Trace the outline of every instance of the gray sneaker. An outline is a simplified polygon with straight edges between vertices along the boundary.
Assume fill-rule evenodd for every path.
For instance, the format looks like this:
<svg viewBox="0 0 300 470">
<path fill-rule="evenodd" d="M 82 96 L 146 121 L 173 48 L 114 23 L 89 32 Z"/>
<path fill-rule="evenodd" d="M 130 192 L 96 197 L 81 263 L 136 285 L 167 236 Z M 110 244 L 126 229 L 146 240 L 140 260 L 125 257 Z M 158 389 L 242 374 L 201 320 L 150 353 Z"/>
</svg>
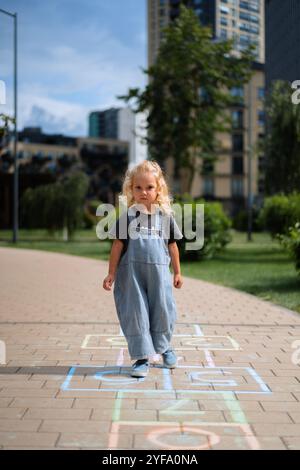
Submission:
<svg viewBox="0 0 300 470">
<path fill-rule="evenodd" d="M 163 359 L 163 363 L 164 367 L 171 369 L 176 368 L 177 364 L 177 358 L 175 352 L 171 349 L 169 349 L 162 354 Z"/>
<path fill-rule="evenodd" d="M 132 366 L 130 375 L 133 377 L 146 377 L 148 373 L 149 369 L 149 361 L 146 359 L 140 359 L 142 360 L 137 360 Z"/>
</svg>

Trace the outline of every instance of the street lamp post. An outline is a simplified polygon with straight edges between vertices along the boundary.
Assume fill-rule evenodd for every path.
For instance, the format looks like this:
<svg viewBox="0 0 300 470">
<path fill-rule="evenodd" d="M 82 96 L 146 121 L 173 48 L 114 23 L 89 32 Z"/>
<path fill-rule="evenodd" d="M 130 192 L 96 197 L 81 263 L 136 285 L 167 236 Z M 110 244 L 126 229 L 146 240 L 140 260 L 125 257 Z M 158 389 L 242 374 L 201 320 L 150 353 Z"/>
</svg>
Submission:
<svg viewBox="0 0 300 470">
<path fill-rule="evenodd" d="M 249 118 L 248 126 L 248 182 L 247 187 L 248 185 L 247 209 L 248 217 L 248 222 L 247 237 L 248 241 L 252 241 L 252 86 L 251 79 L 250 77 L 249 86 L 248 109 L 248 120 Z"/>
<path fill-rule="evenodd" d="M 17 13 L 11 13 L 7 11 L 0 8 L 0 12 L 13 18 L 14 22 L 14 151 L 13 149 L 14 157 L 14 173 L 13 196 L 13 240 L 14 244 L 17 240 L 18 228 L 18 184 L 19 180 L 18 169 L 17 143 L 17 80 Z"/>
</svg>

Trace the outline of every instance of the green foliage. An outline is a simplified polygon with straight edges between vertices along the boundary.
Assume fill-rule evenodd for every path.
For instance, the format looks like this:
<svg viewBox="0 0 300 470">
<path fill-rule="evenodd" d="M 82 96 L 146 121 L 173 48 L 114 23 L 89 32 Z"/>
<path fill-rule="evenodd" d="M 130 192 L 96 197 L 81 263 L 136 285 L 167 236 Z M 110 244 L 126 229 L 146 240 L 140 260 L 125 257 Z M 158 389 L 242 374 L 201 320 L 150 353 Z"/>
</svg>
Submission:
<svg viewBox="0 0 300 470">
<path fill-rule="evenodd" d="M 247 231 L 248 227 L 248 213 L 246 209 L 241 209 L 235 217 L 234 216 L 232 222 L 232 226 L 235 230 L 242 231 Z M 252 210 L 252 227 L 255 232 L 261 231 L 262 229 L 262 225 L 259 218 L 260 213 L 260 209 L 255 205 L 253 205 Z"/>
<path fill-rule="evenodd" d="M 297 222 L 293 227 L 289 227 L 288 234 L 286 235 L 278 234 L 276 238 L 278 239 L 283 246 L 291 255 L 295 262 L 295 267 L 300 277 L 300 222 Z"/>
<path fill-rule="evenodd" d="M 179 197 L 176 197 L 175 203 L 179 203 L 182 207 L 182 213 L 184 213 L 184 203 L 192 204 L 192 230 L 196 232 L 196 223 L 198 223 L 196 216 L 196 204 L 204 204 L 204 244 L 202 248 L 197 250 L 185 250 L 185 243 L 193 241 L 193 240 L 185 238 L 185 227 L 183 227 L 183 232 L 184 237 L 180 240 L 176 240 L 180 253 L 181 260 L 197 260 L 213 258 L 218 252 L 222 251 L 231 240 L 231 235 L 230 230 L 231 226 L 231 222 L 223 210 L 222 204 L 218 202 L 207 202 L 203 199 L 195 200 L 191 201 L 187 194 Z"/>
<path fill-rule="evenodd" d="M 292 103 L 292 95 L 293 91 L 289 82 L 281 81 L 274 82 L 269 96 L 266 102 L 266 111 L 268 127 L 268 131 L 265 139 L 261 145 L 266 157 L 265 186 L 267 194 L 271 195 L 282 192 L 287 194 L 299 190 L 300 184 L 300 106 Z"/>
<path fill-rule="evenodd" d="M 102 204 L 102 202 L 98 200 L 90 200 L 88 201 L 87 201 L 84 207 L 84 212 L 83 217 L 84 227 L 87 228 L 91 228 L 95 226 L 99 220 L 98 216 L 96 216 L 96 211 L 98 206 Z"/>
<path fill-rule="evenodd" d="M 0 139 L 6 134 L 9 129 L 9 125 L 10 123 L 13 124 L 15 123 L 15 119 L 3 113 L 0 113 Z"/>
<path fill-rule="evenodd" d="M 264 227 L 264 228 L 270 232 L 273 238 L 278 234 L 287 234 L 289 227 L 300 221 L 300 194 L 295 191 L 291 195 L 286 195 L 282 193 L 266 198 L 264 202 L 264 205 L 259 215 L 259 221 Z"/>
<path fill-rule="evenodd" d="M 82 173 L 76 173 L 53 184 L 44 185 L 33 189 L 29 187 L 25 192 L 21 201 L 22 216 L 25 225 L 29 228 L 48 228 L 49 234 L 67 227 L 68 232 L 71 238 L 76 229 L 81 227 L 83 219 L 83 208 L 85 196 L 88 188 L 88 179 L 86 175 Z"/>
</svg>

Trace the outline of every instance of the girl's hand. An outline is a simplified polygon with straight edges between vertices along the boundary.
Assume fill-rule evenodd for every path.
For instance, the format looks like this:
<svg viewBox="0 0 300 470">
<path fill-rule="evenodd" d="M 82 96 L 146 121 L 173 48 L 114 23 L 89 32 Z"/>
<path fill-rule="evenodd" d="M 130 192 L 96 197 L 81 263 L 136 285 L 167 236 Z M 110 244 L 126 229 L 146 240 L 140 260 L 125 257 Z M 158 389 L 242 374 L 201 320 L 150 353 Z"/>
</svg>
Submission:
<svg viewBox="0 0 300 470">
<path fill-rule="evenodd" d="M 112 274 L 108 274 L 105 278 L 103 282 L 103 288 L 106 290 L 111 290 L 111 287 L 115 279 L 115 276 Z"/>
<path fill-rule="evenodd" d="M 183 281 L 181 275 L 182 274 L 174 274 L 174 279 L 173 284 L 175 288 L 181 288 L 182 284 L 183 286 Z"/>
</svg>

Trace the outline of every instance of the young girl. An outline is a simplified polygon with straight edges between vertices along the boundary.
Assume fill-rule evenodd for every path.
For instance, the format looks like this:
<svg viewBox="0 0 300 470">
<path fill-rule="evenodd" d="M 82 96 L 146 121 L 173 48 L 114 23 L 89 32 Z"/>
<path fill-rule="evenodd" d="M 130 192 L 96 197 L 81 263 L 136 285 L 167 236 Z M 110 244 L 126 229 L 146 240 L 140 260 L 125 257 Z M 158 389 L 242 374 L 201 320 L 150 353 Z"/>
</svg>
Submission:
<svg viewBox="0 0 300 470">
<path fill-rule="evenodd" d="M 128 210 L 123 213 L 108 233 L 115 239 L 112 246 L 109 264 L 109 273 L 103 281 L 103 289 L 110 290 L 115 280 L 114 297 L 117 313 L 121 327 L 128 344 L 128 348 L 131 359 L 137 361 L 132 365 L 131 376 L 136 377 L 145 377 L 149 369 L 149 356 L 156 354 L 162 354 L 164 367 L 175 368 L 177 364 L 177 360 L 174 350 L 170 347 L 170 343 L 177 316 L 176 306 L 172 291 L 172 278 L 169 267 L 171 260 L 173 269 L 173 286 L 180 289 L 183 283 L 180 271 L 179 251 L 175 240 L 183 237 L 172 214 L 169 191 L 161 168 L 156 162 L 146 160 L 126 172 L 122 190 L 122 194 L 127 200 Z M 124 238 L 120 236 L 120 227 L 124 227 L 125 217 L 127 230 Z M 136 230 L 133 237 L 132 227 L 136 226 Z M 141 220 L 138 227 L 136 220 Z"/>
</svg>

